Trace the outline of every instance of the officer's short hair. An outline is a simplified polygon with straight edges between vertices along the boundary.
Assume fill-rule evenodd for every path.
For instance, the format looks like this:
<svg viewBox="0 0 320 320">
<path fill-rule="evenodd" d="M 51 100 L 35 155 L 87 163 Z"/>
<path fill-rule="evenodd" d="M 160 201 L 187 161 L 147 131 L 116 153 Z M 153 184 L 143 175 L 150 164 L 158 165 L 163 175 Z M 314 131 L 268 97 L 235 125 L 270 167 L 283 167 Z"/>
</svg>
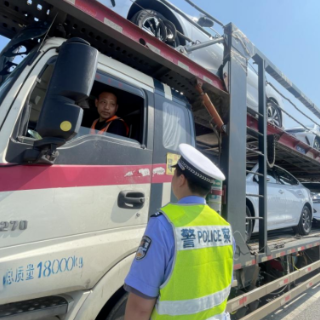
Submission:
<svg viewBox="0 0 320 320">
<path fill-rule="evenodd" d="M 188 183 L 188 184 L 190 191 L 203 197 L 207 196 L 207 195 L 211 190 L 211 185 L 207 185 L 207 186 L 200 184 L 199 183 L 199 182 L 184 174 L 185 177 Z M 179 168 L 181 167 L 177 166 L 176 169 L 177 176 L 179 177 L 184 172 Z"/>
</svg>

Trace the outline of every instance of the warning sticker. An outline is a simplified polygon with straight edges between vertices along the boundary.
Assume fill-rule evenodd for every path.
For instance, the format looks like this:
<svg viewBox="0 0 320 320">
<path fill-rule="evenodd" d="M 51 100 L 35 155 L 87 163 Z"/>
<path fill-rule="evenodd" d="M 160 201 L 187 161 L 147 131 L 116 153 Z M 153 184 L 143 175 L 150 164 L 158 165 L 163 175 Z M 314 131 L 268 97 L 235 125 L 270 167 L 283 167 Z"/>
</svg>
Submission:
<svg viewBox="0 0 320 320">
<path fill-rule="evenodd" d="M 177 164 L 178 160 L 180 159 L 180 155 L 172 153 L 167 153 L 166 173 L 168 175 L 173 175 L 174 173 L 174 169 L 176 168 L 172 168 L 172 166 Z"/>
</svg>

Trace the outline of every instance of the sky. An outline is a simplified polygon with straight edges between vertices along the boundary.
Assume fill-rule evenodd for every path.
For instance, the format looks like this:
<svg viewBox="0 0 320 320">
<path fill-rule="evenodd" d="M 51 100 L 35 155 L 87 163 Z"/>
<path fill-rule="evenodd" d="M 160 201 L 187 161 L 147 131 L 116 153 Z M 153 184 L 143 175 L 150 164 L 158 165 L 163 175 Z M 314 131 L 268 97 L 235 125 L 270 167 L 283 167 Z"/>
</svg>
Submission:
<svg viewBox="0 0 320 320">
<path fill-rule="evenodd" d="M 232 22 L 254 43 L 256 47 L 266 55 L 270 61 L 274 64 L 314 103 L 320 108 L 320 0 L 307 0 L 303 1 L 299 0 L 193 0 L 193 2 L 210 14 L 225 24 Z M 173 0 L 172 2 L 178 7 L 187 13 L 198 16 L 196 10 L 183 0 Z M 306 124 L 310 123 L 310 120 L 306 119 L 295 111 L 293 107 L 285 103 L 286 110 L 293 114 Z M 298 125 L 286 116 L 284 122 L 285 127 L 290 127 Z M 295 103 L 302 108 L 302 106 L 295 98 L 285 91 L 281 90 Z M 315 116 L 303 107 L 305 112 L 314 118 Z"/>
<path fill-rule="evenodd" d="M 194 0 L 192 1 L 213 16 L 225 24 L 231 22 L 235 24 L 282 72 L 320 108 L 320 29 L 320 0 L 263 0 Z M 195 16 L 199 16 L 199 13 L 184 0 L 171 0 L 171 2 L 186 13 Z M 8 40 L 0 36 L 0 51 Z M 291 120 L 285 119 L 285 127 L 294 126 Z M 289 105 L 285 104 L 285 108 L 291 110 Z M 214 26 L 217 30 L 221 31 L 218 26 Z M 311 123 L 307 119 L 303 123 Z"/>
</svg>

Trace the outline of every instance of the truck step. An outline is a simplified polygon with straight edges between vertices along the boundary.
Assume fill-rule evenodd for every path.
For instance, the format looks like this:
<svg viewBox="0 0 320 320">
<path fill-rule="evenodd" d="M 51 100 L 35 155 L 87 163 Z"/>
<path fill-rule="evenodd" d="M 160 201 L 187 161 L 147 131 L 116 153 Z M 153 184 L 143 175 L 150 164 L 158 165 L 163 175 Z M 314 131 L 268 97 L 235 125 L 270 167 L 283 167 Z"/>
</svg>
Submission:
<svg viewBox="0 0 320 320">
<path fill-rule="evenodd" d="M 47 297 L 41 298 L 36 299 L 0 305 L 0 320 L 38 320 L 43 319 L 47 317 L 60 316 L 66 314 L 68 309 L 68 301 L 64 298 L 60 296 L 51 296 Z"/>
</svg>

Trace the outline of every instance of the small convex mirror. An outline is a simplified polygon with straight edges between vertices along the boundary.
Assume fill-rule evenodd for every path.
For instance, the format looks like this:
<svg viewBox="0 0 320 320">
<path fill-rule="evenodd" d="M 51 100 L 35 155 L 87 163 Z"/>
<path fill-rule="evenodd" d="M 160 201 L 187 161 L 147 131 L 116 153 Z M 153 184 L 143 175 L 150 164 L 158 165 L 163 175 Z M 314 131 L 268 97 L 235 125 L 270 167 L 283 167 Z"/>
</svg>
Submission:
<svg viewBox="0 0 320 320">
<path fill-rule="evenodd" d="M 209 18 L 205 16 L 203 16 L 199 18 L 198 23 L 201 27 L 209 27 L 207 28 L 213 27 L 214 23 L 213 20 L 212 20 Z"/>
</svg>

